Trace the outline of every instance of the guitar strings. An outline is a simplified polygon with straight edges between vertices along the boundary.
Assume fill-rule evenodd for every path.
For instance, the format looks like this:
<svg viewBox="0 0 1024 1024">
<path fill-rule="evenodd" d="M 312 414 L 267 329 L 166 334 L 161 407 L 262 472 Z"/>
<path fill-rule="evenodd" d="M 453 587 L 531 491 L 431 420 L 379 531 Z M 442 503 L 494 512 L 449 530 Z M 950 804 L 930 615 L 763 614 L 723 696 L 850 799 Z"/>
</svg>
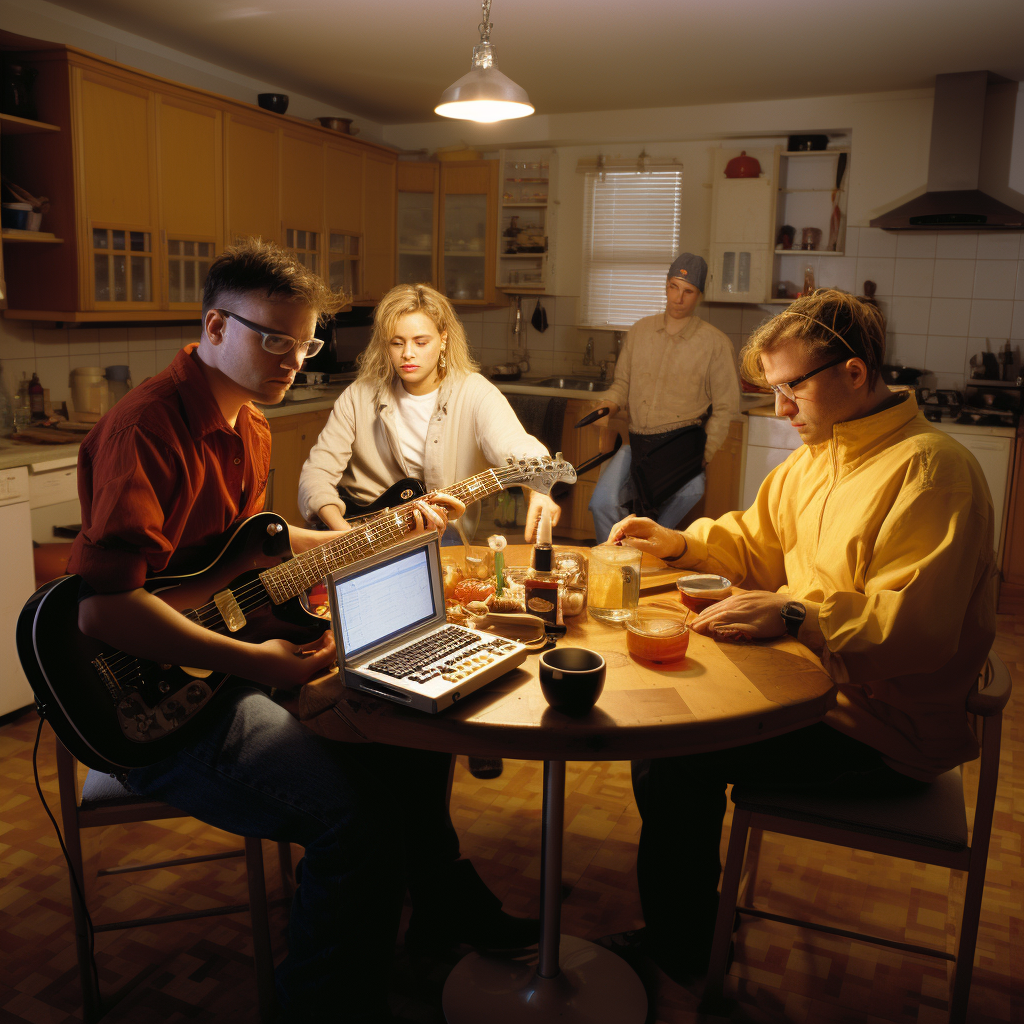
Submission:
<svg viewBox="0 0 1024 1024">
<path fill-rule="evenodd" d="M 375 542 L 390 536 L 403 537 L 414 524 L 412 502 L 379 513 L 364 526 L 259 573 L 256 580 L 237 591 L 233 596 L 243 615 L 250 614 L 271 599 L 262 577 L 293 576 L 300 570 L 305 583 L 307 565 L 318 560 L 324 563 L 325 574 L 316 574 L 311 586 L 328 576 L 331 570 L 327 570 L 327 559 L 348 555 L 356 555 L 367 545 L 373 552 Z M 504 483 L 510 476 L 521 475 L 521 466 L 512 465 L 488 469 L 444 491 L 457 497 L 462 492 L 471 498 L 478 483 L 483 486 L 482 498 L 493 492 L 484 481 L 490 475 L 499 490 L 504 489 Z M 202 627 L 224 635 L 231 633 L 216 603 L 212 601 L 192 611 L 190 618 Z M 119 651 L 118 656 L 107 662 L 107 667 L 119 684 L 131 670 L 143 678 L 142 659 Z M 300 588 L 293 597 L 309 587 Z M 424 498 L 439 492 L 431 491 Z"/>
</svg>

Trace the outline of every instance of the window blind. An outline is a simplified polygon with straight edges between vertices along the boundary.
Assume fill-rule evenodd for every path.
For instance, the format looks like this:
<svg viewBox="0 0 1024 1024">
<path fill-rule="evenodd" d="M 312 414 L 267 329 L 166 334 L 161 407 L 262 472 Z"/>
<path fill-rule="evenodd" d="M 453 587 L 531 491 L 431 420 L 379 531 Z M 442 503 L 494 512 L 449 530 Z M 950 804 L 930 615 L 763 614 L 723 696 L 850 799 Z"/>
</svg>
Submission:
<svg viewBox="0 0 1024 1024">
<path fill-rule="evenodd" d="M 681 220 L 682 169 L 637 173 L 633 171 L 588 172 L 585 177 L 581 325 L 601 328 L 628 328 L 639 319 L 663 310 L 665 302 L 665 280 L 668 268 L 678 254 Z"/>
</svg>

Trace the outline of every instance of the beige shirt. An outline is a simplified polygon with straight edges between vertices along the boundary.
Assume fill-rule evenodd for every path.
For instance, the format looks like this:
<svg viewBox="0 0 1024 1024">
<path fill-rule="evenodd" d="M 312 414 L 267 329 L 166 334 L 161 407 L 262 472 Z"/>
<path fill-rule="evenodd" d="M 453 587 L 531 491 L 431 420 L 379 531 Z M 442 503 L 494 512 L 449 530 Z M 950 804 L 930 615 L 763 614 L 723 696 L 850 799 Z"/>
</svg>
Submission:
<svg viewBox="0 0 1024 1024">
<path fill-rule="evenodd" d="M 727 335 L 695 315 L 688 318 L 678 332 L 670 334 L 666 327 L 667 313 L 642 318 L 629 330 L 616 366 L 614 384 L 600 397 L 628 409 L 630 430 L 637 433 L 660 433 L 700 420 L 710 404 L 714 410 L 705 427 L 707 437 L 704 457 L 709 462 L 728 435 L 730 421 L 739 416 L 739 386 L 734 349 Z"/>
<path fill-rule="evenodd" d="M 298 506 L 306 520 L 312 520 L 322 506 L 332 504 L 345 507 L 335 488 L 339 482 L 360 502 L 371 502 L 398 480 L 413 475 L 401 449 L 392 391 L 375 389 L 372 385 L 356 381 L 339 396 L 326 425 L 303 466 L 299 480 Z M 436 393 L 437 401 L 428 423 L 422 478 L 427 490 L 441 489 L 491 467 L 504 465 L 507 456 L 549 455 L 542 443 L 525 431 L 502 392 L 477 373 L 457 378 L 446 377 Z"/>
</svg>

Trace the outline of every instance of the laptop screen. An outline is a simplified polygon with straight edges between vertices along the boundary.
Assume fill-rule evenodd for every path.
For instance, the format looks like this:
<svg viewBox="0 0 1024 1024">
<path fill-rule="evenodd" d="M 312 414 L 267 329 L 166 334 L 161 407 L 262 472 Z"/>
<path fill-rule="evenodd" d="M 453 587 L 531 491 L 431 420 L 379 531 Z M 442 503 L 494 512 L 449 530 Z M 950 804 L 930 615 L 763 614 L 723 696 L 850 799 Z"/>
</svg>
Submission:
<svg viewBox="0 0 1024 1024">
<path fill-rule="evenodd" d="M 351 658 L 390 639 L 399 637 L 434 618 L 437 613 L 431 567 L 435 560 L 431 558 L 431 544 L 405 552 L 333 581 L 336 614 L 341 633 L 341 645 L 346 658 Z"/>
</svg>

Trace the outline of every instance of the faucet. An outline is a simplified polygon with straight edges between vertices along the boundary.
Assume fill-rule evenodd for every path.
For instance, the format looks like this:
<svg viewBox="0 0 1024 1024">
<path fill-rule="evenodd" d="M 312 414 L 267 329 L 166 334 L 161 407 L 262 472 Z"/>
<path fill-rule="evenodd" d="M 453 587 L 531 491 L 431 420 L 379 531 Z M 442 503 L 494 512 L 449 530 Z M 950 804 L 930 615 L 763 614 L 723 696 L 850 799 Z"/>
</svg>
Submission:
<svg viewBox="0 0 1024 1024">
<path fill-rule="evenodd" d="M 583 362 L 583 366 L 596 366 L 594 358 L 594 345 L 593 338 L 589 337 L 587 342 Z"/>
</svg>

